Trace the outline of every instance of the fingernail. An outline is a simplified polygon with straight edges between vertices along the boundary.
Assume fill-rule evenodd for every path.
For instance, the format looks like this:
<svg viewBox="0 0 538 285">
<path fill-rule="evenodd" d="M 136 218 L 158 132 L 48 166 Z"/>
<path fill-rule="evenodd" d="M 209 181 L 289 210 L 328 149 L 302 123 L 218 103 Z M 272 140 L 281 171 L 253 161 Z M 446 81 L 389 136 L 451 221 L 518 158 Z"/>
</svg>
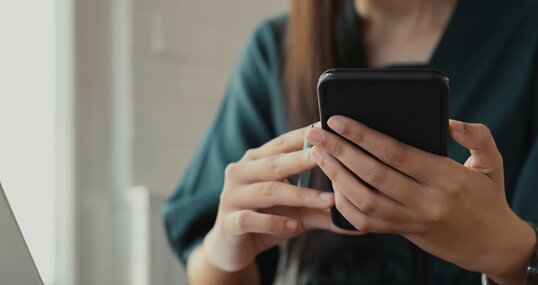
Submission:
<svg viewBox="0 0 538 285">
<path fill-rule="evenodd" d="M 294 220 L 288 220 L 286 223 L 286 228 L 290 230 L 295 230 L 297 227 L 297 222 Z"/>
<path fill-rule="evenodd" d="M 466 132 L 465 125 L 463 122 L 455 120 L 451 120 L 453 121 L 454 128 L 454 132 L 455 131 L 459 133 L 464 133 Z"/>
<path fill-rule="evenodd" d="M 314 145 L 318 145 L 322 143 L 323 139 L 324 139 L 322 133 L 314 129 L 311 129 L 307 134 L 307 139 L 310 143 Z"/>
<path fill-rule="evenodd" d="M 332 200 L 333 196 L 333 194 L 331 193 L 325 192 L 327 193 L 321 193 L 319 196 L 320 200 L 325 201 L 323 202 L 328 202 Z"/>
<path fill-rule="evenodd" d="M 317 163 L 321 163 L 323 161 L 323 157 L 316 148 L 312 148 L 310 152 L 311 156 L 315 161 Z"/>
<path fill-rule="evenodd" d="M 340 133 L 343 131 L 344 127 L 344 125 L 342 121 L 338 119 L 333 117 L 334 118 L 330 118 L 327 123 L 328 123 L 329 127 L 335 131 L 335 132 Z"/>
</svg>

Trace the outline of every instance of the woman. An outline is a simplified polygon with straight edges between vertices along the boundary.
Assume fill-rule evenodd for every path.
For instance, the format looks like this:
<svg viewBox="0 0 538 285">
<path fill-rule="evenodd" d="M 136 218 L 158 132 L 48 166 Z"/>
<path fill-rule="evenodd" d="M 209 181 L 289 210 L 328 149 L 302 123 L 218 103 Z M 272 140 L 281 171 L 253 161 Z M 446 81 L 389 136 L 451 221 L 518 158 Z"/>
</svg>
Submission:
<svg viewBox="0 0 538 285">
<path fill-rule="evenodd" d="M 499 0 L 399 0 L 357 0 L 353 1 L 293 0 L 290 15 L 261 24 L 250 40 L 231 81 L 219 114 L 178 189 L 165 208 L 164 215 L 170 243 L 182 261 L 187 263 L 187 272 L 191 284 L 403 284 L 480 284 L 480 272 L 489 277 L 489 284 L 526 285 L 525 271 L 537 243 L 534 229 L 528 223 L 538 224 L 538 4 L 536 0 L 503 1 Z M 450 128 L 449 159 L 422 152 L 391 139 L 357 122 L 339 116 L 329 119 L 330 127 L 350 140 L 343 140 L 318 128 L 303 128 L 318 120 L 315 91 L 317 79 L 322 71 L 332 67 L 425 67 L 443 70 L 451 79 L 451 117 Z M 300 188 L 289 182 L 294 175 L 317 166 L 331 178 L 335 194 L 320 191 L 327 186 L 318 172 L 312 189 Z M 334 204 L 359 231 L 344 231 L 331 224 L 328 209 Z M 304 137 L 315 146 L 310 150 L 301 150 Z M 374 186 L 378 191 L 369 191 L 354 175 Z"/>
</svg>

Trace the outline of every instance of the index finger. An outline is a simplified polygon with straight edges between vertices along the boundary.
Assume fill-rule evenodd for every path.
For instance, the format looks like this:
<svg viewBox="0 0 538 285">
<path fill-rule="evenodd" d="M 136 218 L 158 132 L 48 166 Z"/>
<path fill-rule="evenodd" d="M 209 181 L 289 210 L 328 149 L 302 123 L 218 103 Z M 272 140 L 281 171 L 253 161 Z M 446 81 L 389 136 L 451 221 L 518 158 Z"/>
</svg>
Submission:
<svg viewBox="0 0 538 285">
<path fill-rule="evenodd" d="M 291 131 L 283 134 L 273 139 L 259 147 L 254 149 L 248 150 L 243 158 L 255 160 L 271 156 L 282 153 L 287 153 L 295 151 L 302 149 L 304 141 L 304 136 L 307 130 L 313 126 L 313 125 Z"/>
<path fill-rule="evenodd" d="M 359 146 L 384 163 L 415 179 L 428 184 L 427 181 L 435 181 L 445 176 L 447 169 L 444 169 L 446 163 L 441 163 L 442 157 L 430 153 L 408 145 L 377 131 L 349 118 L 342 116 L 333 116 L 328 121 L 328 125 L 337 133 Z"/>
<path fill-rule="evenodd" d="M 282 153 L 252 161 L 249 161 L 241 166 L 237 171 L 237 175 L 245 181 L 251 183 L 265 181 L 279 181 L 313 168 L 317 165 L 310 155 L 310 148 L 302 150 L 296 151 L 289 153 Z"/>
</svg>

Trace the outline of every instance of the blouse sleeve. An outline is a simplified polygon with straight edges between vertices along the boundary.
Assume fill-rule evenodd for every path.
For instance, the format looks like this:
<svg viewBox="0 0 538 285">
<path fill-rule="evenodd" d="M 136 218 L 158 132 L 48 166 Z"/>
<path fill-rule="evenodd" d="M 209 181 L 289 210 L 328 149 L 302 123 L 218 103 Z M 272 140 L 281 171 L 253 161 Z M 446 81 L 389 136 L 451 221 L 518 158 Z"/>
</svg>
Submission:
<svg viewBox="0 0 538 285">
<path fill-rule="evenodd" d="M 538 64 L 537 62 L 533 81 L 534 91 L 533 96 L 530 101 L 532 108 L 531 114 L 530 133 L 531 142 L 529 151 L 521 170 L 516 184 L 511 206 L 516 213 L 522 218 L 538 226 Z"/>
<path fill-rule="evenodd" d="M 219 111 L 202 143 L 196 152 L 182 180 L 174 194 L 170 198 L 163 209 L 163 216 L 167 237 L 170 245 L 184 265 L 191 251 L 200 243 L 206 234 L 212 227 L 216 217 L 220 195 L 223 185 L 225 167 L 230 163 L 239 160 L 247 149 L 259 146 L 276 136 L 271 117 L 271 101 L 268 83 L 269 74 L 274 72 L 274 38 L 270 22 L 265 22 L 257 28 L 248 41 L 231 78 Z M 271 276 L 275 273 L 265 272 L 269 269 L 274 270 L 277 257 L 274 249 L 263 254 L 260 258 L 263 280 L 265 275 Z"/>
</svg>

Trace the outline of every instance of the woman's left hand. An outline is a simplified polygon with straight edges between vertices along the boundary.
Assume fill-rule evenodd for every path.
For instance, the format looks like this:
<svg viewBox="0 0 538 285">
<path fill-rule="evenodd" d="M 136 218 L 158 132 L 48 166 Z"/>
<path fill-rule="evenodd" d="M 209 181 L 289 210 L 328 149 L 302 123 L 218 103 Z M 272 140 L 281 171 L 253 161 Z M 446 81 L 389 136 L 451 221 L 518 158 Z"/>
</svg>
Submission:
<svg viewBox="0 0 538 285">
<path fill-rule="evenodd" d="M 350 141 L 318 128 L 311 128 L 306 135 L 307 140 L 314 145 L 310 153 L 321 168 L 332 181 L 337 208 L 348 221 L 360 231 L 376 233 L 398 233 L 428 252 L 468 270 L 483 272 L 500 284 L 524 284 L 525 267 L 536 241 L 532 228 L 521 219 L 510 209 L 505 196 L 502 158 L 488 128 L 480 124 L 471 124 L 451 120 L 449 128 L 452 139 L 470 151 L 471 155 L 464 165 L 445 157 L 435 155 L 404 144 L 351 119 L 335 115 L 327 121 L 330 128 Z"/>
</svg>

